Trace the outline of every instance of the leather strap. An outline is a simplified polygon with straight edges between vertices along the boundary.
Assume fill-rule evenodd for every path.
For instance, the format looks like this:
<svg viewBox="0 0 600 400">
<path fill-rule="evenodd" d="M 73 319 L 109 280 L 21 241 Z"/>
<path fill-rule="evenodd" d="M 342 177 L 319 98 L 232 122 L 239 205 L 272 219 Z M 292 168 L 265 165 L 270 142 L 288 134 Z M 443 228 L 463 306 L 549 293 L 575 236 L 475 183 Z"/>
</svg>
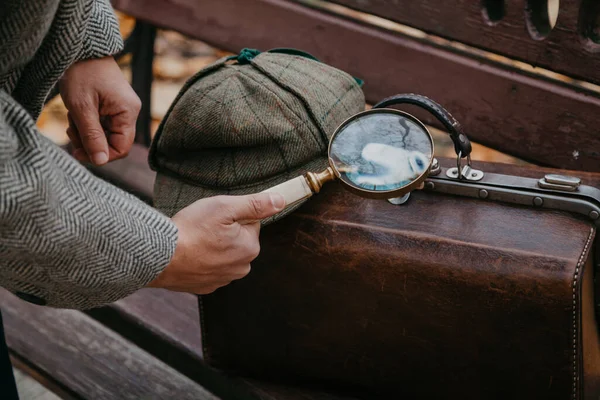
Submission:
<svg viewBox="0 0 600 400">
<path fill-rule="evenodd" d="M 447 130 L 454 144 L 456 153 L 462 158 L 469 156 L 472 149 L 471 144 L 467 136 L 463 133 L 462 128 L 458 122 L 449 112 L 436 102 L 425 96 L 416 94 L 399 94 L 387 98 L 374 105 L 373 108 L 386 108 L 392 105 L 407 104 L 415 105 L 425 109 L 435 116 L 444 126 Z"/>
</svg>

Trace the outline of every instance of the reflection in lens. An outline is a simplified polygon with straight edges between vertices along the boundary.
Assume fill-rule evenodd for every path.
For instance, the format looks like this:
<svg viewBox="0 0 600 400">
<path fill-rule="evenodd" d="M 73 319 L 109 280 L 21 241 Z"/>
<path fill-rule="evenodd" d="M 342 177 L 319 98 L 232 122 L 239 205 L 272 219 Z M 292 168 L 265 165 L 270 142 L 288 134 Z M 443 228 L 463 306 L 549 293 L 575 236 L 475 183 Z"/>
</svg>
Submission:
<svg viewBox="0 0 600 400">
<path fill-rule="evenodd" d="M 408 185 L 424 173 L 430 165 L 432 154 L 432 144 L 429 134 L 418 124 L 404 115 L 392 112 L 379 112 L 361 116 L 347 124 L 336 134 L 331 145 L 330 157 L 342 180 L 355 187 L 376 191 L 388 191 L 398 189 Z"/>
</svg>

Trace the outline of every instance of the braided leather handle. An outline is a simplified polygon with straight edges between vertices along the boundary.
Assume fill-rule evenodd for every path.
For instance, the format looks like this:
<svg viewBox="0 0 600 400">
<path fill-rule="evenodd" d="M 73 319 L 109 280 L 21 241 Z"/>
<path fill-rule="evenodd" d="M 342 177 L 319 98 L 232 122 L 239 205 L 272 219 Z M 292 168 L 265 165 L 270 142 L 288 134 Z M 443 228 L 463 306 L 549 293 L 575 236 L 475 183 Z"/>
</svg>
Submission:
<svg viewBox="0 0 600 400">
<path fill-rule="evenodd" d="M 454 144 L 456 152 L 462 159 L 470 155 L 472 148 L 470 141 L 463 132 L 461 126 L 451 114 L 439 104 L 425 96 L 416 94 L 399 94 L 387 98 L 374 105 L 373 108 L 385 108 L 392 105 L 405 104 L 410 104 L 418 106 L 428 111 L 436 117 L 444 126 L 447 130 Z"/>
</svg>

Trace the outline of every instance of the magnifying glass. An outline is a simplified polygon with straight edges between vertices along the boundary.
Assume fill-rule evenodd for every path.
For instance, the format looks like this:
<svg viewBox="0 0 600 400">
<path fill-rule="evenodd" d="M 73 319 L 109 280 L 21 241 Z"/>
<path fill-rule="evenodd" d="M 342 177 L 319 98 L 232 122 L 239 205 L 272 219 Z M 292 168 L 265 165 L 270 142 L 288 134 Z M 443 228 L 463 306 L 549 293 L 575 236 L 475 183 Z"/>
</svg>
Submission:
<svg viewBox="0 0 600 400">
<path fill-rule="evenodd" d="M 413 190 L 422 188 L 424 181 L 431 173 L 434 160 L 434 142 L 428 129 L 420 120 L 408 113 L 387 107 L 397 104 L 412 104 L 424 108 L 436 116 L 447 129 L 454 143 L 457 154 L 458 171 L 462 170 L 460 163 L 462 158 L 467 158 L 470 165 L 471 145 L 454 118 L 440 105 L 424 96 L 412 94 L 403 94 L 388 98 L 377 104 L 370 110 L 358 113 L 345 121 L 338 127 L 331 137 L 328 149 L 328 168 L 320 172 L 310 172 L 266 190 L 282 194 L 286 201 L 286 208 L 291 207 L 319 192 L 325 183 L 338 179 L 347 190 L 362 197 L 374 199 L 396 199 L 400 204 Z"/>
</svg>

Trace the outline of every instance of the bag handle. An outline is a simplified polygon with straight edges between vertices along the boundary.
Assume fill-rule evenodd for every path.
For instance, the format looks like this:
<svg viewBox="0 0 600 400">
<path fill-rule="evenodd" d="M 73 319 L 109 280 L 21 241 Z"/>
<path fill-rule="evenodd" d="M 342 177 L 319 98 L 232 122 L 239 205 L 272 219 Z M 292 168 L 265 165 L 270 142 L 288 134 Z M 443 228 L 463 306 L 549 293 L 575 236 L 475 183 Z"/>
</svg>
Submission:
<svg viewBox="0 0 600 400">
<path fill-rule="evenodd" d="M 471 143 L 462 130 L 462 128 L 456 119 L 445 109 L 441 105 L 425 96 L 416 94 L 408 93 L 410 94 L 400 94 L 386 98 L 373 106 L 372 108 L 385 108 L 392 105 L 405 104 L 410 104 L 418 106 L 428 111 L 436 117 L 444 126 L 447 130 L 454 144 L 456 154 L 461 158 L 469 157 L 472 149 Z"/>
</svg>

